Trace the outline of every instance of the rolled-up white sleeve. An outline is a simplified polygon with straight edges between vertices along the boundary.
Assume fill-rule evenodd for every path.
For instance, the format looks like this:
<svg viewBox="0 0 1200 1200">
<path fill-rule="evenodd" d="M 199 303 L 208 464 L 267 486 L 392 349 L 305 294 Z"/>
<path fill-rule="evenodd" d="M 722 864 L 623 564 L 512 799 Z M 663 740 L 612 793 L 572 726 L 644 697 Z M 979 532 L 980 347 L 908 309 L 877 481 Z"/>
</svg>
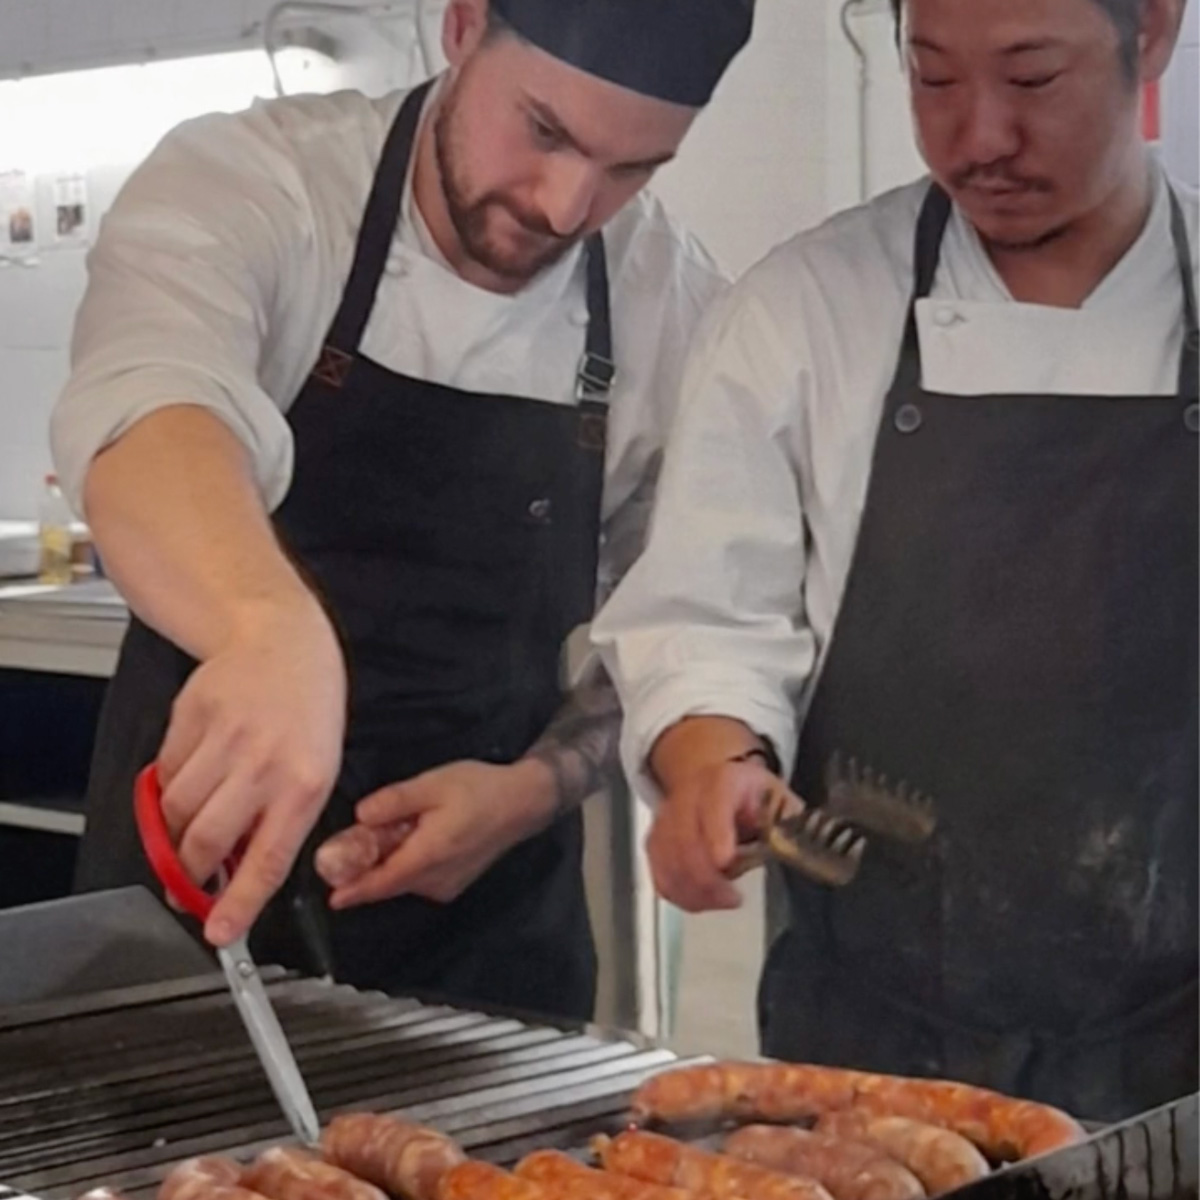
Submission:
<svg viewBox="0 0 1200 1200">
<path fill-rule="evenodd" d="M 789 770 L 796 736 L 796 700 L 814 666 L 814 640 L 802 612 L 805 537 L 799 480 L 803 439 L 803 393 L 808 384 L 794 326 L 784 332 L 777 323 L 769 296 L 758 293 L 753 272 L 713 307 L 699 331 L 683 381 L 681 401 L 667 447 L 646 549 L 595 621 L 592 638 L 618 688 L 624 709 L 623 758 L 630 781 L 645 799 L 654 800 L 655 790 L 645 764 L 656 739 L 670 726 L 688 715 L 721 715 L 738 719 L 772 741 Z"/>
<path fill-rule="evenodd" d="M 311 221 L 300 179 L 267 114 L 205 117 L 173 131 L 130 178 L 104 220 L 88 261 L 89 282 L 77 316 L 71 349 L 71 376 L 52 413 L 51 440 L 56 470 L 73 505 L 80 512 L 84 481 L 92 458 L 141 419 L 160 408 L 181 403 L 203 407 L 224 420 L 248 450 L 265 504 L 275 506 L 289 485 L 293 443 L 279 404 L 260 384 L 260 364 L 279 297 L 287 295 L 289 263 L 311 254 Z"/>
</svg>

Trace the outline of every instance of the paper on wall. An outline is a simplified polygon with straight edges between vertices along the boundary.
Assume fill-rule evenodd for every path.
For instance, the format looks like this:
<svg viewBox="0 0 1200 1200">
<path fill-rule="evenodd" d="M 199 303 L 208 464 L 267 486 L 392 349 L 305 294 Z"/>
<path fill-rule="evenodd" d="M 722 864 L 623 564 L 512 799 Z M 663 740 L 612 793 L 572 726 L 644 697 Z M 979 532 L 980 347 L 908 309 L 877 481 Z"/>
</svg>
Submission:
<svg viewBox="0 0 1200 1200">
<path fill-rule="evenodd" d="M 52 188 L 55 223 L 55 242 L 60 245 L 86 243 L 88 236 L 88 200 L 86 175 L 80 173 L 58 175 L 53 179 Z"/>
<path fill-rule="evenodd" d="M 0 258 L 14 260 L 29 259 L 38 253 L 37 225 L 34 181 L 26 171 L 18 169 L 0 170 Z"/>
</svg>

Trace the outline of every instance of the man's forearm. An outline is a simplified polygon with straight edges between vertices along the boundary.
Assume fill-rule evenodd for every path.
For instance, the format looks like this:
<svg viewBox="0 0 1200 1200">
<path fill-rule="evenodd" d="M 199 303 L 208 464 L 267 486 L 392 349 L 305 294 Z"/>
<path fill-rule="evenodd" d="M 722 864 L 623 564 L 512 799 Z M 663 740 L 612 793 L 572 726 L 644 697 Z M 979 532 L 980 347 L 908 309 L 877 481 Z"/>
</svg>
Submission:
<svg viewBox="0 0 1200 1200">
<path fill-rule="evenodd" d="M 541 737 L 524 757 L 539 762 L 549 769 L 553 779 L 554 801 L 553 819 L 557 819 L 580 806 L 593 794 L 611 791 L 621 776 L 619 749 L 621 726 L 621 707 L 616 690 L 605 672 L 599 670 L 572 692 Z"/>
<path fill-rule="evenodd" d="M 198 407 L 182 405 L 151 413 L 96 458 L 84 485 L 84 511 L 107 571 L 139 617 L 197 659 L 207 659 L 250 621 L 269 618 L 272 609 L 316 605 L 279 545 L 255 485 L 246 452 L 235 436 L 216 416 Z"/>
</svg>

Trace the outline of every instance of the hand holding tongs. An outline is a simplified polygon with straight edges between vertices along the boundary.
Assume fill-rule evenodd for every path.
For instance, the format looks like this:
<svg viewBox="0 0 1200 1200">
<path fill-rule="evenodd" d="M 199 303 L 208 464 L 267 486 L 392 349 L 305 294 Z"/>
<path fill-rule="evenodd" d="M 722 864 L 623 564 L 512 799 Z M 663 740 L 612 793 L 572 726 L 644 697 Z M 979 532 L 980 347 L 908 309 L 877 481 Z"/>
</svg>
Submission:
<svg viewBox="0 0 1200 1200">
<path fill-rule="evenodd" d="M 244 936 L 216 951 L 238 1010 L 273 1091 L 294 1134 L 306 1147 L 318 1145 L 321 1125 L 289 1045 L 271 1005 Z M 215 905 L 215 896 L 197 885 L 185 871 L 173 846 L 162 810 L 162 794 L 155 765 L 145 767 L 136 781 L 134 801 L 137 824 L 148 859 L 169 897 L 180 907 L 204 923 Z M 225 875 L 231 875 L 238 865 L 236 856 L 225 862 Z"/>
<path fill-rule="evenodd" d="M 764 791 L 760 803 L 759 827 L 753 840 L 743 843 L 727 874 L 733 879 L 772 860 L 828 886 L 844 886 L 855 878 L 865 850 L 867 833 L 910 845 L 925 841 L 933 834 L 937 820 L 930 799 L 901 784 L 895 787 L 851 758 L 844 767 L 836 754 L 828 764 L 826 775 L 826 801 L 821 807 L 809 807 L 781 781 L 775 781 Z"/>
</svg>

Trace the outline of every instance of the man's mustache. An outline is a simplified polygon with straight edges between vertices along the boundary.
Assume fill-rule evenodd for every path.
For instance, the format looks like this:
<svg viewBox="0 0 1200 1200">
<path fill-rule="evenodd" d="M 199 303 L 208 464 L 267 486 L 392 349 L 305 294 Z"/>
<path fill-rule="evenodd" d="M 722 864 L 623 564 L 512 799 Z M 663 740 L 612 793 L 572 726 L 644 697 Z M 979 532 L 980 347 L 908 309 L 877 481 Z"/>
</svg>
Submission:
<svg viewBox="0 0 1200 1200">
<path fill-rule="evenodd" d="M 955 188 L 960 189 L 971 187 L 996 187 L 1030 191 L 1047 192 L 1051 190 L 1051 183 L 1038 177 L 1023 175 L 1002 164 L 991 163 L 987 164 L 971 163 L 950 174 L 950 181 Z"/>
</svg>

